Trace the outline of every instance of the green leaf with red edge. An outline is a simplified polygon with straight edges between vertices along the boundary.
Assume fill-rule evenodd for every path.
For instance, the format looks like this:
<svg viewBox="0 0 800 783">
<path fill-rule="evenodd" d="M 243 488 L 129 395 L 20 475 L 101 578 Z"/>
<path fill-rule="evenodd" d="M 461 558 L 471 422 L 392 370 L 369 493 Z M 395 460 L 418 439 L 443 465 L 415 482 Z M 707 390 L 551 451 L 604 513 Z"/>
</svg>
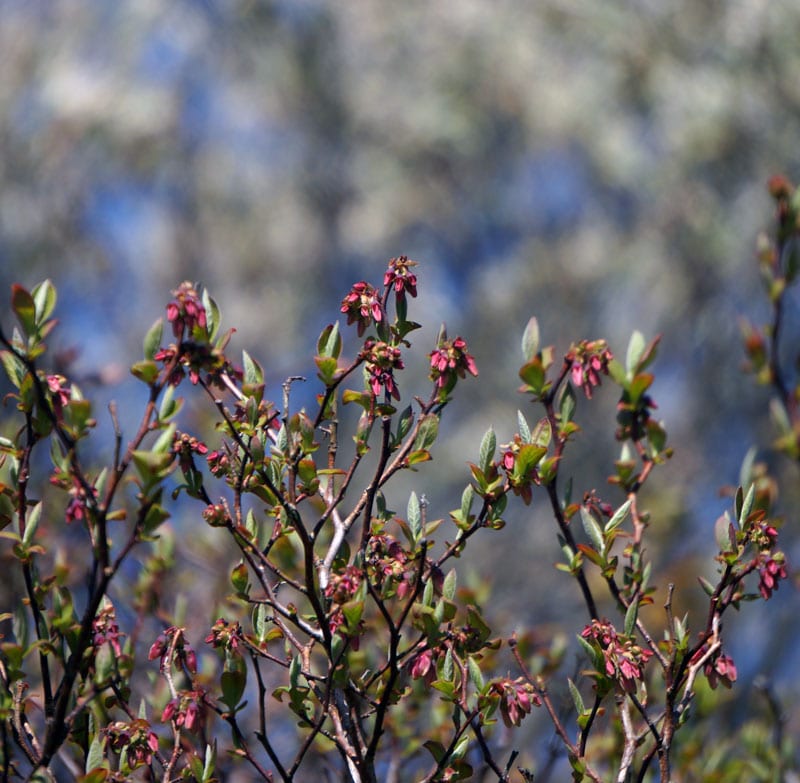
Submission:
<svg viewBox="0 0 800 783">
<path fill-rule="evenodd" d="M 599 552 L 589 545 L 581 544 L 576 544 L 576 548 L 589 560 L 600 568 L 603 568 L 605 564 L 605 559 Z"/>
<path fill-rule="evenodd" d="M 11 302 L 12 308 L 16 315 L 25 335 L 30 336 L 36 333 L 36 306 L 33 297 L 25 288 L 18 284 L 13 284 Z"/>
<path fill-rule="evenodd" d="M 651 386 L 654 379 L 654 375 L 647 373 L 639 373 L 633 377 L 628 387 L 631 404 L 636 404 L 647 389 Z"/>
<path fill-rule="evenodd" d="M 416 450 L 409 453 L 408 457 L 406 459 L 406 465 L 411 466 L 432 460 L 430 453 L 426 450 Z"/>
<path fill-rule="evenodd" d="M 366 392 L 361 392 L 350 389 L 345 389 L 342 395 L 342 400 L 344 404 L 355 403 L 362 406 L 365 410 L 370 411 L 372 404 L 372 398 L 370 394 Z"/>
<path fill-rule="evenodd" d="M 338 363 L 336 359 L 332 357 L 316 356 L 314 360 L 319 371 L 318 376 L 324 384 L 329 385 L 334 381 L 335 375 L 338 368 Z"/>
<path fill-rule="evenodd" d="M 529 443 L 521 446 L 517 453 L 514 464 L 513 477 L 515 481 L 520 481 L 529 477 L 531 472 L 541 460 L 547 451 L 546 447 L 536 445 Z"/>
<path fill-rule="evenodd" d="M 546 386 L 546 372 L 540 357 L 536 356 L 520 368 L 519 375 L 526 385 L 521 390 L 527 392 L 531 392 L 537 395 L 541 395 L 544 391 Z"/>
</svg>

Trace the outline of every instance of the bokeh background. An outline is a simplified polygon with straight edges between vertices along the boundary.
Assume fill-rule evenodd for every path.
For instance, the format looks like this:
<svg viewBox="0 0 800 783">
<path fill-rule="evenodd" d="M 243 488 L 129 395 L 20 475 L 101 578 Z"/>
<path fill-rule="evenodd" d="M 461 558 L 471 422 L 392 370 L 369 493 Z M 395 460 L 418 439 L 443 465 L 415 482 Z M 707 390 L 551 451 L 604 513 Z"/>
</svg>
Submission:
<svg viewBox="0 0 800 783">
<path fill-rule="evenodd" d="M 456 505 L 483 430 L 494 425 L 501 443 L 514 432 L 518 407 L 533 421 L 537 415 L 516 391 L 522 329 L 531 315 L 538 316 L 544 340 L 563 351 L 580 338 L 604 337 L 622 355 L 632 329 L 662 337 L 654 395 L 678 456 L 654 476 L 649 492 L 657 570 L 679 585 L 678 608 L 697 601 L 696 569 L 713 574 L 713 521 L 730 503 L 719 490 L 738 481 L 740 464 L 752 445 L 781 477 L 787 551 L 797 554 L 797 469 L 771 456 L 766 392 L 742 374 L 738 318 L 767 319 L 754 258 L 755 238 L 772 218 L 765 182 L 775 172 L 800 176 L 800 5 L 780 0 L 536 0 L 446 0 L 391 3 L 367 0 L 0 0 L 0 290 L 50 277 L 60 290 L 60 349 L 77 349 L 73 370 L 91 393 L 130 409 L 142 394 L 124 368 L 141 355 L 141 337 L 183 278 L 203 283 L 220 303 L 226 324 L 238 327 L 233 344 L 260 358 L 276 397 L 286 375 L 312 372 L 310 359 L 319 329 L 337 317 L 340 299 L 357 279 L 379 282 L 387 259 L 403 253 L 419 261 L 420 292 L 410 316 L 426 324 L 401 389 L 423 388 L 425 357 L 441 320 L 467 339 L 481 371 L 481 381 L 463 385 L 434 464 L 408 484 L 427 495 L 437 517 Z M 561 622 L 573 628 L 581 610 L 573 583 L 548 566 L 560 558 L 552 530 L 533 504 L 487 541 L 467 564 L 476 583 L 494 583 L 497 632 Z M 789 685 L 797 665 L 797 591 L 787 584 L 770 603 L 731 623 L 742 630 L 732 648 L 743 681 L 729 719 L 741 720 L 759 696 L 749 687 L 759 673 Z M 614 503 L 619 500 L 605 482 L 613 456 L 613 395 L 600 393 L 596 408 L 578 410 L 588 438 L 571 459 L 578 493 L 594 487 Z M 195 574 L 210 574 L 220 565 L 203 535 L 188 544 Z M 800 321 L 791 316 L 785 338 L 791 351 Z M 188 580 L 181 587 L 190 604 L 201 587 Z M 405 509 L 401 492 L 391 505 Z"/>
</svg>

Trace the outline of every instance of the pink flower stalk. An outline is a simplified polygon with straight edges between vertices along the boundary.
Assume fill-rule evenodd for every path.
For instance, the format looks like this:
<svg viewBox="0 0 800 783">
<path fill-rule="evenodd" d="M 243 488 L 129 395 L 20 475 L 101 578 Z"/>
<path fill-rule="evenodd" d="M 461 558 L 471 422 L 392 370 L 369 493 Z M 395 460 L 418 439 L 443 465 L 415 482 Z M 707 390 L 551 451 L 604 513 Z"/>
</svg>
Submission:
<svg viewBox="0 0 800 783">
<path fill-rule="evenodd" d="M 759 569 L 759 590 L 764 600 L 768 600 L 779 587 L 779 582 L 787 577 L 787 572 L 782 553 L 777 553 L 775 557 L 769 556 L 768 553 L 763 555 L 762 564 Z"/>
<path fill-rule="evenodd" d="M 48 375 L 46 379 L 53 406 L 53 411 L 57 420 L 60 422 L 63 417 L 63 409 L 71 401 L 71 390 L 66 378 L 61 375 Z"/>
<path fill-rule="evenodd" d="M 410 271 L 410 268 L 416 266 L 417 263 L 408 259 L 408 257 L 403 255 L 390 260 L 388 269 L 385 274 L 383 283 L 385 288 L 394 288 L 395 294 L 398 300 L 404 299 L 406 293 L 413 297 L 417 297 L 417 279 L 415 274 Z"/>
<path fill-rule="evenodd" d="M 591 624 L 586 626 L 581 635 L 588 640 L 593 640 L 603 653 L 605 675 L 618 681 L 623 690 L 630 693 L 635 691 L 637 682 L 643 679 L 644 667 L 653 654 L 651 650 L 646 650 L 637 645 L 632 639 L 618 635 L 612 624 L 605 620 L 592 620 Z"/>
<path fill-rule="evenodd" d="M 400 400 L 399 390 L 395 381 L 393 373 L 395 369 L 404 369 L 400 349 L 383 342 L 378 342 L 368 339 L 365 344 L 365 350 L 367 358 L 366 367 L 369 377 L 368 382 L 373 395 L 378 396 L 383 390 L 395 400 Z"/>
<path fill-rule="evenodd" d="M 479 375 L 474 359 L 466 350 L 467 346 L 465 341 L 461 337 L 457 337 L 451 341 L 445 340 L 429 354 L 431 370 L 429 377 L 439 389 L 445 389 L 453 385 L 457 377 L 464 378 L 467 371 L 474 376 Z"/>
<path fill-rule="evenodd" d="M 719 654 L 705 665 L 704 672 L 708 680 L 710 687 L 715 690 L 719 683 L 730 689 L 737 678 L 737 670 L 733 659 L 728 656 L 723 654 Z"/>
<path fill-rule="evenodd" d="M 204 715 L 203 706 L 204 692 L 200 689 L 180 691 L 177 696 L 168 702 L 161 716 L 162 723 L 173 719 L 177 727 L 184 727 L 190 732 L 202 724 Z"/>
<path fill-rule="evenodd" d="M 119 657 L 122 653 L 120 641 L 126 634 L 120 632 L 116 619 L 114 606 L 109 604 L 102 608 L 93 622 L 93 646 L 96 650 L 104 644 L 109 644 L 116 657 Z"/>
<path fill-rule="evenodd" d="M 587 399 L 591 399 L 593 388 L 601 385 L 601 374 L 608 375 L 608 365 L 613 356 L 604 340 L 596 340 L 594 341 L 584 341 L 568 353 L 564 360 L 572 363 L 570 372 L 573 385 L 582 388 Z"/>
<path fill-rule="evenodd" d="M 376 289 L 368 283 L 362 281 L 353 285 L 350 292 L 342 301 L 340 310 L 347 315 L 347 324 L 357 323 L 359 336 L 363 335 L 365 330 L 374 322 L 379 324 L 383 319 L 383 309 L 380 297 Z"/>
<path fill-rule="evenodd" d="M 237 652 L 239 647 L 242 633 L 240 624 L 238 622 L 232 623 L 227 622 L 223 618 L 219 618 L 214 624 L 210 632 L 205 638 L 205 643 L 213 645 L 216 648 L 221 648 Z"/>
<path fill-rule="evenodd" d="M 542 702 L 535 692 L 532 685 L 520 677 L 513 681 L 508 678 L 500 680 L 492 685 L 492 691 L 500 696 L 500 710 L 504 724 L 509 728 L 520 725 L 525 716 L 531 712 L 533 706 L 539 706 Z"/>
<path fill-rule="evenodd" d="M 196 327 L 207 328 L 207 315 L 201 299 L 193 284 L 188 281 L 184 281 L 173 292 L 174 299 L 167 304 L 167 319 L 172 325 L 174 335 L 176 339 L 182 340 L 187 330 L 190 336 Z"/>
<path fill-rule="evenodd" d="M 149 722 L 143 719 L 136 719 L 128 723 L 117 721 L 110 723 L 103 731 L 106 743 L 116 752 L 120 753 L 125 749 L 130 767 L 135 768 L 143 764 L 148 765 L 152 763 L 152 755 L 158 751 L 158 737 L 150 728 Z"/>
</svg>

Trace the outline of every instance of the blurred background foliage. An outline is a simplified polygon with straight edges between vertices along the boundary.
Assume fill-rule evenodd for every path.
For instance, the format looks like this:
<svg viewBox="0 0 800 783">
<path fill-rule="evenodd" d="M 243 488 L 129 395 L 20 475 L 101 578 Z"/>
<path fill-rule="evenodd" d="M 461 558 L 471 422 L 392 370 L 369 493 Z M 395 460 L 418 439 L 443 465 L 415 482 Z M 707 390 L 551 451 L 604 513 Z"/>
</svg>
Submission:
<svg viewBox="0 0 800 783">
<path fill-rule="evenodd" d="M 529 316 L 538 316 L 544 339 L 564 351 L 577 339 L 603 337 L 622 355 L 632 329 L 663 336 L 653 392 L 678 456 L 653 478 L 649 492 L 656 573 L 677 583 L 676 610 L 689 609 L 701 594 L 693 576 L 713 570 L 713 521 L 730 502 L 718 490 L 739 481 L 739 466 L 752 444 L 781 478 L 785 549 L 797 554 L 797 469 L 771 457 L 766 391 L 742 375 L 738 318 L 768 319 L 754 260 L 755 236 L 772 218 L 765 180 L 778 170 L 796 178 L 800 167 L 800 6 L 779 0 L 602 0 L 447 0 L 388 3 L 371 0 L 0 0 L 0 284 L 52 278 L 60 290 L 61 350 L 76 350 L 73 369 L 90 394 L 116 398 L 125 411 L 143 398 L 124 368 L 140 356 L 141 337 L 181 279 L 201 281 L 238 332 L 233 343 L 262 360 L 276 398 L 286 375 L 313 372 L 310 359 L 319 329 L 339 316 L 337 303 L 356 279 L 379 283 L 387 259 L 403 253 L 419 261 L 420 295 L 410 313 L 426 327 L 400 384 L 406 400 L 424 384 L 425 358 L 441 320 L 467 339 L 483 377 L 461 386 L 435 462 L 407 485 L 427 494 L 437 517 L 456 505 L 483 430 L 493 424 L 502 443 L 515 430 L 517 406 L 533 421 L 538 415 L 516 391 L 520 336 Z M 560 558 L 551 527 L 535 506 L 509 514 L 509 528 L 486 539 L 469 563 L 477 581 L 494 582 L 496 633 L 562 621 L 569 630 L 584 622 L 574 583 L 548 566 Z M 741 721 L 759 697 L 749 687 L 759 673 L 787 682 L 797 665 L 796 592 L 789 584 L 765 607 L 728 623 L 741 631 L 732 649 L 742 681 L 730 720 Z M 620 497 L 604 483 L 616 454 L 612 424 L 615 399 L 602 391 L 588 418 L 580 402 L 586 439 L 572 455 L 576 495 L 593 488 L 615 504 Z M 212 531 L 191 542 L 194 570 L 177 579 L 190 605 L 200 589 L 226 592 L 227 586 L 192 577 L 218 569 Z M 799 319 L 784 334 L 794 344 Z M 405 509 L 402 491 L 389 505 Z"/>
</svg>

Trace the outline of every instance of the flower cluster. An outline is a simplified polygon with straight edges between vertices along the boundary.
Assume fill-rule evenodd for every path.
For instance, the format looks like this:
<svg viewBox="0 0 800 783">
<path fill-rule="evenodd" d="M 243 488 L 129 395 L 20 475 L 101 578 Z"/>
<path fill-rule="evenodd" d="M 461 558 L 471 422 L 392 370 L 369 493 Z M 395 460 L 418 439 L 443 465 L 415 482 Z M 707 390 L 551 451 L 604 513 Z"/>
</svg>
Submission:
<svg viewBox="0 0 800 783">
<path fill-rule="evenodd" d="M 613 359 L 613 355 L 608 348 L 605 340 L 594 340 L 592 341 L 583 341 L 576 346 L 566 355 L 565 360 L 571 363 L 570 375 L 572 383 L 577 387 L 582 388 L 587 399 L 591 399 L 593 388 L 601 385 L 601 374 L 607 375 L 609 362 Z"/>
<path fill-rule="evenodd" d="M 413 679 L 421 679 L 428 685 L 435 681 L 437 676 L 436 662 L 441 654 L 440 650 L 436 648 L 425 647 L 410 660 L 409 667 L 409 673 Z"/>
<path fill-rule="evenodd" d="M 185 473 L 189 472 L 194 468 L 192 457 L 193 454 L 206 455 L 208 451 L 207 446 L 197 438 L 184 433 L 177 432 L 174 439 L 172 450 L 178 457 L 181 470 Z"/>
<path fill-rule="evenodd" d="M 452 389 L 458 377 L 464 378 L 467 371 L 474 376 L 478 375 L 477 367 L 473 357 L 467 351 L 467 344 L 460 336 L 452 340 L 444 340 L 429 354 L 431 371 L 429 377 L 436 385 L 438 389 L 448 391 Z"/>
<path fill-rule="evenodd" d="M 408 565 L 410 561 L 409 554 L 397 539 L 384 533 L 371 536 L 368 543 L 366 553 L 366 560 L 370 582 L 383 592 L 385 598 L 395 593 L 399 598 L 403 598 L 412 591 L 415 576 L 413 569 L 409 570 Z"/>
<path fill-rule="evenodd" d="M 232 623 L 228 622 L 222 618 L 219 618 L 212 627 L 210 632 L 205 638 L 205 643 L 213 645 L 216 648 L 221 648 L 235 652 L 237 651 L 241 642 L 242 633 L 240 624 L 237 622 Z"/>
<path fill-rule="evenodd" d="M 173 720 L 178 727 L 184 727 L 190 732 L 202 725 L 204 716 L 204 709 L 203 705 L 204 693 L 201 689 L 179 691 L 177 695 L 166 704 L 161 717 L 162 722 Z"/>
<path fill-rule="evenodd" d="M 126 752 L 129 765 L 134 768 L 143 764 L 151 764 L 153 754 L 158 751 L 158 736 L 151 730 L 149 722 L 143 719 L 136 719 L 129 722 L 116 721 L 109 724 L 103 729 L 106 744 L 117 753 Z"/>
<path fill-rule="evenodd" d="M 533 706 L 539 706 L 541 702 L 540 697 L 535 692 L 532 685 L 520 677 L 514 680 L 506 678 L 495 681 L 489 689 L 489 694 L 500 700 L 500 710 L 504 724 L 509 728 L 520 725 L 524 717 L 531 712 Z"/>
<path fill-rule="evenodd" d="M 358 335 L 362 336 L 367 328 L 374 322 L 379 324 L 383 319 L 383 306 L 378 291 L 368 283 L 362 281 L 353 285 L 350 291 L 341 302 L 341 312 L 347 314 L 347 324 L 357 323 Z"/>
<path fill-rule="evenodd" d="M 787 575 L 783 553 L 777 552 L 774 557 L 765 552 L 760 556 L 759 575 L 759 592 L 765 600 L 768 600 L 778 588 L 780 580 L 786 579 Z"/>
<path fill-rule="evenodd" d="M 225 451 L 215 450 L 207 454 L 206 458 L 209 470 L 216 477 L 222 477 L 228 475 L 231 464 L 229 455 Z"/>
<path fill-rule="evenodd" d="M 196 655 L 190 644 L 186 641 L 183 628 L 171 626 L 161 633 L 151 647 L 148 654 L 149 661 L 160 657 L 160 666 L 162 670 L 173 663 L 182 666 L 192 674 L 197 673 L 197 664 Z"/>
<path fill-rule="evenodd" d="M 60 423 L 63 419 L 63 413 L 64 407 L 71 401 L 71 390 L 66 378 L 61 375 L 54 374 L 48 375 L 46 379 L 48 388 L 50 392 L 54 415 Z"/>
<path fill-rule="evenodd" d="M 93 646 L 96 650 L 105 644 L 109 645 L 118 658 L 122 653 L 120 640 L 126 635 L 120 632 L 115 613 L 112 603 L 108 602 L 98 613 L 93 622 Z"/>
<path fill-rule="evenodd" d="M 385 288 L 394 288 L 395 294 L 398 300 L 404 299 L 406 293 L 413 297 L 417 297 L 417 279 L 415 274 L 409 268 L 416 266 L 416 262 L 408 259 L 405 255 L 390 259 L 388 268 L 385 274 L 383 283 Z"/>
<path fill-rule="evenodd" d="M 613 625 L 606 620 L 599 621 L 595 619 L 582 630 L 582 637 L 591 642 L 602 652 L 604 660 L 604 673 L 607 677 L 617 680 L 626 692 L 634 692 L 638 681 L 642 681 L 644 666 L 652 655 L 652 651 L 646 650 L 637 645 L 633 639 L 619 635 Z"/>
<path fill-rule="evenodd" d="M 172 324 L 173 334 L 178 341 L 182 340 L 187 330 L 190 336 L 196 327 L 205 329 L 207 325 L 206 310 L 193 284 L 185 280 L 173 292 L 174 299 L 167 304 L 167 319 Z"/>
<path fill-rule="evenodd" d="M 332 573 L 328 584 L 325 589 L 325 594 L 333 603 L 329 617 L 329 626 L 331 633 L 335 633 L 348 623 L 342 606 L 354 598 L 361 584 L 363 576 L 361 569 L 349 564 L 341 573 Z M 358 650 L 359 644 L 358 636 L 351 638 L 351 645 L 354 650 Z M 343 630 L 342 635 L 347 635 Z"/>
<path fill-rule="evenodd" d="M 365 344 L 364 348 L 366 359 L 366 369 L 369 379 L 368 383 L 373 394 L 377 396 L 383 390 L 396 400 L 400 399 L 399 391 L 393 375 L 395 369 L 404 369 L 400 349 L 392 346 L 387 343 L 368 339 Z"/>
</svg>

